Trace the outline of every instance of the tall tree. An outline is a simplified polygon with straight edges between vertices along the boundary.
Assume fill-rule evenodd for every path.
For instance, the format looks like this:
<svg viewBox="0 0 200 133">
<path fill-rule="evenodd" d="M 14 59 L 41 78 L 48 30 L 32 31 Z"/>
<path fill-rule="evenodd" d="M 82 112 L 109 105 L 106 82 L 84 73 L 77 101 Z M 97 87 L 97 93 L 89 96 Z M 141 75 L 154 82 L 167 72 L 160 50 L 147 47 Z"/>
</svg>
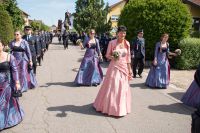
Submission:
<svg viewBox="0 0 200 133">
<path fill-rule="evenodd" d="M 8 44 L 11 40 L 12 38 L 13 40 L 14 34 L 13 27 L 12 23 L 11 18 L 8 13 L 3 7 L 0 3 L 0 36 L 1 40 L 4 44 Z"/>
<path fill-rule="evenodd" d="M 77 0 L 76 5 L 76 11 L 74 21 L 74 26 L 77 31 L 81 32 L 85 32 L 89 29 L 91 28 L 95 28 L 98 34 L 99 33 L 105 32 L 105 28 L 107 23 L 107 20 L 108 6 L 105 6 L 104 0 Z"/>
<path fill-rule="evenodd" d="M 2 0 L 3 4 L 5 8 L 8 12 L 11 17 L 12 22 L 14 30 L 18 29 L 22 29 L 22 27 L 24 24 L 25 23 L 23 17 L 22 12 L 19 8 L 17 4 L 17 1 L 15 0 Z"/>
<path fill-rule="evenodd" d="M 41 21 L 35 20 L 33 20 L 30 24 L 34 31 L 37 30 L 49 31 L 50 29 L 50 27 L 46 25 Z"/>
</svg>

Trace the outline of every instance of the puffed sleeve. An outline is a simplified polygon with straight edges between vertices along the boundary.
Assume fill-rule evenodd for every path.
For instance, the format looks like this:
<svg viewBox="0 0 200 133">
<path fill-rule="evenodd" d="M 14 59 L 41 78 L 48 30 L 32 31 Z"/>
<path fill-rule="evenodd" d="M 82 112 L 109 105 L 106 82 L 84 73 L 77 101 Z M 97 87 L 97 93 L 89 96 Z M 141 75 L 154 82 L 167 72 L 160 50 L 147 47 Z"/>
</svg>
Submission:
<svg viewBox="0 0 200 133">
<path fill-rule="evenodd" d="M 83 43 L 83 47 L 86 48 L 89 40 L 90 39 L 86 36 L 84 39 Z"/>
<path fill-rule="evenodd" d="M 126 59 L 127 63 L 131 63 L 131 59 L 130 46 L 129 42 L 127 40 L 126 44 L 127 42 L 127 54 Z"/>
<path fill-rule="evenodd" d="M 169 53 L 170 52 L 169 43 L 167 43 L 167 52 Z"/>
<path fill-rule="evenodd" d="M 111 40 L 108 45 L 107 51 L 106 54 L 106 58 L 111 59 L 110 57 L 111 57 L 113 51 L 112 42 Z"/>
<path fill-rule="evenodd" d="M 101 54 L 100 48 L 99 41 L 100 40 L 96 39 L 97 51 L 99 57 Z"/>
<path fill-rule="evenodd" d="M 160 43 L 158 43 L 160 42 L 156 43 L 154 54 L 154 59 L 157 59 L 157 56 L 159 51 L 159 47 Z"/>
<path fill-rule="evenodd" d="M 32 62 L 32 57 L 29 45 L 27 41 L 24 41 L 25 48 L 25 52 L 30 62 L 31 60 Z"/>
<path fill-rule="evenodd" d="M 10 55 L 10 64 L 12 77 L 14 81 L 18 81 L 19 80 L 19 76 L 17 66 L 15 57 L 12 55 Z"/>
</svg>

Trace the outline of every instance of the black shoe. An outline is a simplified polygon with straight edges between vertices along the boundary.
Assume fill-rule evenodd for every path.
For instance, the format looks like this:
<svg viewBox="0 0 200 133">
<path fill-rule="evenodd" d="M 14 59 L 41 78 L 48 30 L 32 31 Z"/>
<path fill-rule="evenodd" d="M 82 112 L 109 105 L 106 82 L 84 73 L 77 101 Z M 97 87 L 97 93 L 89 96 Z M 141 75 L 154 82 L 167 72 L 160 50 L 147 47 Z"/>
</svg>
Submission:
<svg viewBox="0 0 200 133">
<path fill-rule="evenodd" d="M 142 76 L 143 75 L 139 74 L 139 77 L 142 78 Z"/>
<path fill-rule="evenodd" d="M 100 84 L 95 83 L 91 85 L 96 87 Z"/>
</svg>

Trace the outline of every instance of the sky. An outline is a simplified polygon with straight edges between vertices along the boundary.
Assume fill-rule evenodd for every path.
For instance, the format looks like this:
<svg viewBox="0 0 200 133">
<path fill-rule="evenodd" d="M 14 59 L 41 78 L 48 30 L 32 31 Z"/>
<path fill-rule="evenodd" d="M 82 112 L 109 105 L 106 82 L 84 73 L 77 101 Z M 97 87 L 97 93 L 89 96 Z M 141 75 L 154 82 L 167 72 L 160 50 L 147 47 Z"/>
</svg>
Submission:
<svg viewBox="0 0 200 133">
<path fill-rule="evenodd" d="M 71 13 L 75 12 L 75 4 L 76 0 L 17 0 L 17 1 L 19 8 L 30 15 L 29 18 L 30 19 L 42 20 L 43 22 L 49 26 L 56 25 L 57 25 L 58 18 L 59 19 L 64 19 L 64 15 L 66 11 L 69 11 Z M 108 2 L 110 6 L 111 5 L 117 2 L 122 1 L 120 0 L 104 0 L 104 2 Z"/>
</svg>

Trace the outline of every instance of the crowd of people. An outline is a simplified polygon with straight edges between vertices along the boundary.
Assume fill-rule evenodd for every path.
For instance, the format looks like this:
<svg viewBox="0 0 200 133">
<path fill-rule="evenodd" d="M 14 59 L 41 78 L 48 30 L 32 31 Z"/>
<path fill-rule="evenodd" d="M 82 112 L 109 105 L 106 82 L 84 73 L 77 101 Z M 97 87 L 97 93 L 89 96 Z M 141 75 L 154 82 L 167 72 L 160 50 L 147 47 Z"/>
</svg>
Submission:
<svg viewBox="0 0 200 133">
<path fill-rule="evenodd" d="M 141 79 L 144 67 L 145 61 L 145 39 L 143 38 L 144 30 L 138 30 L 136 39 L 135 37 L 130 44 L 126 39 L 126 30 L 127 30 L 125 26 L 118 26 L 117 37 L 114 39 L 110 39 L 103 36 L 103 41 L 100 38 L 100 42 L 95 35 L 95 30 L 93 29 L 90 30 L 89 35 L 80 45 L 82 49 L 86 48 L 86 51 L 78 72 L 75 79 L 74 83 L 78 85 L 89 86 L 95 86 L 99 85 L 103 81 L 97 96 L 95 100 L 93 105 L 96 110 L 108 115 L 115 116 L 124 116 L 131 112 L 131 94 L 130 90 L 129 81 L 137 77 L 138 74 Z M 169 40 L 169 34 L 165 33 L 160 36 L 160 41 L 155 44 L 154 58 L 150 70 L 146 79 L 145 85 L 151 88 L 167 89 L 169 85 L 170 79 L 170 68 L 169 59 L 177 56 L 181 54 L 181 50 L 177 48 L 174 52 L 170 52 L 169 47 L 168 38 Z M 200 92 L 198 84 L 200 77 L 199 71 L 194 75 L 198 75 L 196 79 L 192 84 L 182 99 L 183 103 L 195 107 L 200 106 Z M 110 61 L 104 80 L 103 80 L 102 75 L 102 70 L 99 64 L 104 57 Z M 104 51 L 101 51 L 102 42 L 107 42 L 108 44 L 104 43 Z"/>
<path fill-rule="evenodd" d="M 90 29 L 88 34 L 84 34 L 80 38 L 84 43 L 79 42 L 81 49 L 86 49 L 85 53 L 78 72 L 75 78 L 74 83 L 80 86 L 97 86 L 101 84 L 100 89 L 94 101 L 93 106 L 96 110 L 109 115 L 119 117 L 127 115 L 131 112 L 131 93 L 129 81 L 137 77 L 142 78 L 145 61 L 145 40 L 143 36 L 143 30 L 138 30 L 137 35 L 130 44 L 126 39 L 126 34 L 127 28 L 124 26 L 119 26 L 116 34 L 116 38 L 111 39 L 106 33 L 99 38 L 95 36 L 96 34 L 94 29 Z M 52 40 L 49 32 L 39 32 L 37 30 L 33 36 L 31 27 L 28 26 L 24 28 L 25 33 L 24 37 L 20 31 L 15 31 L 15 38 L 9 45 L 10 53 L 4 52 L 5 47 L 0 40 L 0 103 L 4 103 L 0 107 L 0 117 L 2 120 L 0 123 L 0 130 L 14 126 L 22 121 L 24 113 L 18 102 L 18 97 L 22 96 L 21 92 L 24 92 L 37 86 L 36 73 L 37 63 L 41 64 L 41 60 L 43 60 L 44 53 L 48 50 L 48 47 Z M 170 52 L 168 40 L 169 38 L 169 34 L 165 33 L 160 37 L 160 41 L 156 43 L 152 65 L 146 79 L 145 85 L 151 88 L 156 88 L 167 89 L 170 81 L 170 67 L 168 58 L 174 57 L 180 55 L 180 51 Z M 198 107 L 200 106 L 200 66 L 195 74 L 194 80 L 185 95 L 183 96 L 182 101 L 189 106 Z M 69 40 L 77 42 L 78 38 L 74 37 L 70 37 L 72 34 L 66 31 L 62 36 L 64 49 L 68 48 Z M 100 63 L 105 60 L 110 61 L 104 80 L 102 69 Z M 75 38 L 75 40 L 71 39 Z"/>
<path fill-rule="evenodd" d="M 44 58 L 44 54 L 48 49 L 49 44 L 52 42 L 52 38 L 49 32 L 40 31 L 40 32 L 36 30 L 34 34 L 30 26 L 24 26 L 24 35 L 18 30 L 14 32 L 15 38 L 11 41 L 9 45 L 2 44 L 1 38 L 0 41 L 0 119 L 1 117 L 0 126 L 0 131 L 6 128 L 14 126 L 18 124 L 22 121 L 24 114 L 23 110 L 18 102 L 18 97 L 21 97 L 23 92 L 25 92 L 29 90 L 37 87 L 36 72 L 38 63 L 41 67 L 41 62 Z"/>
</svg>

